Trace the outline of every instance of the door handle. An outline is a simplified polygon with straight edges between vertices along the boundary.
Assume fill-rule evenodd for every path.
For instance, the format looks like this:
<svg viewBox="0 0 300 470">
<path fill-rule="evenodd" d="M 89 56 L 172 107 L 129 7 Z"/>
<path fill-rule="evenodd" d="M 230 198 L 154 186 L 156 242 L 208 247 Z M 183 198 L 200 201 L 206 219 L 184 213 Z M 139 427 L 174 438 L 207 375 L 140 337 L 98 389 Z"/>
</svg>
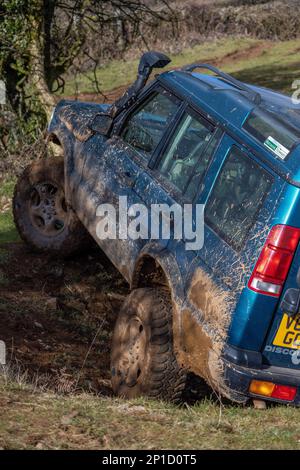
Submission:
<svg viewBox="0 0 300 470">
<path fill-rule="evenodd" d="M 132 187 L 134 186 L 137 175 L 135 174 L 133 174 L 128 171 L 126 172 L 124 172 L 122 176 L 125 182 L 128 187 Z"/>
</svg>

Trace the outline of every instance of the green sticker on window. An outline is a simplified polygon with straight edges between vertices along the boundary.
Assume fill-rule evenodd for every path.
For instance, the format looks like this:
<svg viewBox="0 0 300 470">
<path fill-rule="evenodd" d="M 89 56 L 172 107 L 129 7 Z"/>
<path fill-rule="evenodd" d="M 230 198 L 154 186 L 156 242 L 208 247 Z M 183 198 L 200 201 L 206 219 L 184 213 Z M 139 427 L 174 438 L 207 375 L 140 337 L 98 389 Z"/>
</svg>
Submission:
<svg viewBox="0 0 300 470">
<path fill-rule="evenodd" d="M 289 150 L 281 144 L 275 139 L 271 136 L 269 136 L 264 143 L 265 146 L 269 149 L 277 156 L 283 160 L 286 158 L 289 153 Z"/>
</svg>

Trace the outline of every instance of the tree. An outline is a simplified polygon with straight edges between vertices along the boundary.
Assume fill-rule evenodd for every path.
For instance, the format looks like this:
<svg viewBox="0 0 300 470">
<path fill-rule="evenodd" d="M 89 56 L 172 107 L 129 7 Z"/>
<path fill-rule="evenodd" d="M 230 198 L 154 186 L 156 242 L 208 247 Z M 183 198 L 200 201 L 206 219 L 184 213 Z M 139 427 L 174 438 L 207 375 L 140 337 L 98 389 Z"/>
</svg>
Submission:
<svg viewBox="0 0 300 470">
<path fill-rule="evenodd" d="M 83 53 L 91 55 L 87 46 L 93 32 L 106 31 L 111 27 L 122 40 L 117 43 L 126 47 L 128 30 L 125 26 L 130 24 L 138 35 L 140 22 L 148 22 L 154 19 L 165 20 L 170 20 L 172 16 L 172 11 L 165 0 L 149 1 L 137 0 L 2 0 L 0 7 L 0 76 L 6 82 L 8 99 L 12 108 L 19 116 L 35 123 L 38 119 L 43 124 L 49 116 L 56 101 L 53 93 L 64 87 L 64 75 L 75 62 L 79 55 Z M 96 65 L 97 59 L 90 57 Z"/>
</svg>

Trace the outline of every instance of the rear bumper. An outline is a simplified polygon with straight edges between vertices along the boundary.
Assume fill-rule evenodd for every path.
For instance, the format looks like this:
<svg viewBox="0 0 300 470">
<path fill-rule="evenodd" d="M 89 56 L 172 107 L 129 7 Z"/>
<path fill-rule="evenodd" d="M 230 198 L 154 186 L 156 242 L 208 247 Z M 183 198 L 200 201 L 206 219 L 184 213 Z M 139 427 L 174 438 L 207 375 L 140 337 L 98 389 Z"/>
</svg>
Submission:
<svg viewBox="0 0 300 470">
<path fill-rule="evenodd" d="M 291 369 L 272 366 L 263 365 L 261 355 L 252 351 L 245 351 L 231 346 L 227 346 L 224 351 L 223 358 L 225 383 L 230 390 L 230 398 L 241 403 L 247 402 L 251 397 L 258 398 L 269 401 L 300 406 L 300 370 Z M 286 385 L 297 387 L 297 393 L 295 398 L 292 402 L 288 401 L 279 400 L 272 398 L 264 397 L 252 394 L 248 391 L 252 379 L 273 382 L 277 384 Z"/>
</svg>

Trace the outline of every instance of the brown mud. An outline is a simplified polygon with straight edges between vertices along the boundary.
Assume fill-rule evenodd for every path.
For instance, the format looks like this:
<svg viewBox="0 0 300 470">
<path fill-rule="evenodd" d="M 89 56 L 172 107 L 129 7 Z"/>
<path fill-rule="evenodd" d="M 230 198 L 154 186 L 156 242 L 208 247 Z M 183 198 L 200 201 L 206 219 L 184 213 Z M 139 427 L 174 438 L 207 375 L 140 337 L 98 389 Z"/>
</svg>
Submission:
<svg viewBox="0 0 300 470">
<path fill-rule="evenodd" d="M 129 286 L 105 255 L 96 245 L 84 252 L 63 260 L 50 258 L 48 254 L 34 253 L 25 243 L 9 243 L 0 245 L 0 340 L 5 341 L 7 349 L 7 374 L 15 380 L 32 384 L 40 389 L 52 390 L 58 393 L 74 393 L 84 391 L 102 395 L 111 395 L 110 370 L 110 351 L 114 325 L 124 299 L 129 293 Z M 193 374 L 188 374 L 188 382 L 182 398 L 190 404 L 206 396 L 210 396 L 211 391 L 204 382 Z M 191 350 L 186 351 L 191 360 L 199 356 L 191 344 Z M 183 322 L 187 337 L 190 323 Z M 210 357 L 203 358 L 206 365 Z M 197 334 L 201 328 L 197 325 Z M 207 338 L 202 331 L 203 339 Z"/>
<path fill-rule="evenodd" d="M 68 260 L 52 260 L 46 255 L 31 252 L 23 243 L 9 243 L 0 247 L 0 339 L 6 342 L 7 352 L 8 374 L 11 370 L 19 375 L 26 371 L 26 380 L 59 392 L 90 391 L 107 395 L 111 393 L 109 376 L 110 346 L 112 330 L 120 307 L 129 290 L 127 284 L 101 251 L 94 247 L 86 253 L 79 254 Z"/>
<path fill-rule="evenodd" d="M 216 286 L 211 278 L 201 269 L 197 269 L 194 274 L 188 294 L 188 300 L 192 308 L 184 308 L 181 313 L 182 315 L 182 328 L 181 345 L 179 355 L 180 360 L 188 370 L 192 370 L 196 374 L 204 378 L 209 385 L 216 393 L 220 393 L 225 396 L 230 397 L 229 391 L 224 381 L 223 372 L 223 363 L 221 359 L 221 354 L 226 340 L 231 308 L 231 302 L 230 295 Z"/>
</svg>

